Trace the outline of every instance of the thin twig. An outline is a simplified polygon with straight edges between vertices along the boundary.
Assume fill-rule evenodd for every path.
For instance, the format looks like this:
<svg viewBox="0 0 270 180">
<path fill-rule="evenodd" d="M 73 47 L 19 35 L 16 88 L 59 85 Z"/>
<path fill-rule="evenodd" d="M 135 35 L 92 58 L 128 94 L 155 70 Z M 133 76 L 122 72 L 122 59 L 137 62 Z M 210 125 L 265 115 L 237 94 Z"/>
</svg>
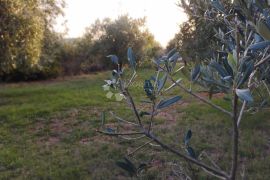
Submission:
<svg viewBox="0 0 270 180">
<path fill-rule="evenodd" d="M 244 110 L 246 106 L 247 102 L 245 101 L 244 101 L 241 108 L 238 118 L 237 123 L 237 124 L 238 129 L 240 124 L 244 111 Z"/>
<path fill-rule="evenodd" d="M 123 119 L 119 117 L 116 115 L 111 111 L 110 114 L 114 117 L 119 121 L 129 124 L 136 126 L 139 126 L 139 124 L 134 123 Z"/>
<path fill-rule="evenodd" d="M 150 123 L 148 129 L 148 133 L 150 133 L 152 127 L 154 115 L 155 115 L 156 107 L 155 109 L 156 104 L 155 106 L 155 100 L 153 100 L 152 109 L 151 118 L 150 119 Z"/>
<path fill-rule="evenodd" d="M 128 89 L 125 89 L 125 92 L 127 96 L 128 97 L 132 107 L 132 109 L 136 117 L 141 128 L 143 128 L 143 127 L 140 116 L 135 105 L 134 101 L 129 92 Z"/>
<path fill-rule="evenodd" d="M 215 160 L 212 160 L 210 156 L 204 151 L 200 154 L 203 155 L 205 155 L 208 160 L 212 163 L 212 165 L 218 169 L 222 169 L 213 161 Z"/>
<path fill-rule="evenodd" d="M 252 30 L 249 34 L 249 35 L 246 41 L 246 45 L 247 45 L 253 33 Z"/>
<path fill-rule="evenodd" d="M 128 84 L 127 85 L 128 88 L 133 82 L 133 81 L 137 76 L 136 72 L 135 70 Z"/>
<path fill-rule="evenodd" d="M 238 116 L 237 122 L 237 126 L 239 129 L 240 123 L 241 122 L 245 107 L 246 107 L 247 103 L 245 100 L 242 105 L 241 109 Z M 251 74 L 248 81 L 248 88 L 251 89 L 252 87 L 252 80 L 255 75 L 257 71 L 257 69 L 255 69 Z"/>
<path fill-rule="evenodd" d="M 140 146 L 130 153 L 129 152 L 128 156 L 131 156 L 138 151 L 147 145 L 148 145 L 154 140 L 151 140 L 147 142 Z"/>
<path fill-rule="evenodd" d="M 183 90 L 189 94 L 193 96 L 203 102 L 209 105 L 222 112 L 230 116 L 231 117 L 234 115 L 230 112 L 215 104 L 210 101 L 209 101 L 206 99 L 194 93 L 190 90 L 186 88 L 182 85 L 174 80 L 173 78 L 169 76 L 169 79 L 175 84 Z"/>
<path fill-rule="evenodd" d="M 107 135 L 112 136 L 120 136 L 129 135 L 133 135 L 144 134 L 144 132 L 137 132 L 123 133 L 113 133 L 97 130 L 96 131 L 96 132 Z"/>
<path fill-rule="evenodd" d="M 185 66 L 182 66 L 174 72 L 173 75 L 177 73 L 182 70 Z"/>
<path fill-rule="evenodd" d="M 171 86 L 164 90 L 164 92 L 166 92 L 170 90 L 171 89 L 177 85 L 175 84 L 174 82 Z M 179 83 L 183 80 L 181 78 L 175 81 L 177 82 L 178 83 Z"/>
<path fill-rule="evenodd" d="M 270 47 L 269 45 L 265 50 L 263 55 L 262 57 L 263 59 L 266 55 Z"/>
<path fill-rule="evenodd" d="M 155 144 L 151 143 L 148 145 L 155 147 L 160 147 L 162 146 Z"/>
<path fill-rule="evenodd" d="M 232 118 L 233 130 L 232 143 L 232 158 L 230 175 L 230 179 L 235 180 L 236 178 L 236 174 L 238 166 L 238 145 L 239 135 L 237 123 L 238 121 L 238 97 L 236 93 L 236 91 L 237 83 L 235 82 L 233 86 L 233 90 L 232 95 L 233 93 L 233 114 Z M 236 43 L 236 53 L 237 69 L 239 65 L 240 55 L 240 45 L 239 32 L 237 24 L 236 25 L 235 27 L 236 31 L 235 35 Z"/>
<path fill-rule="evenodd" d="M 269 60 L 270 60 L 270 54 L 264 58 L 254 65 L 254 68 L 256 68 Z"/>
<path fill-rule="evenodd" d="M 154 84 L 154 89 L 155 89 L 158 83 L 159 75 L 160 71 L 158 70 Z"/>
<path fill-rule="evenodd" d="M 187 155 L 183 154 L 176 150 L 170 147 L 162 142 L 154 136 L 151 134 L 146 134 L 146 136 L 153 140 L 162 147 L 166 150 L 167 150 L 188 161 L 191 162 L 196 165 L 206 170 L 212 174 L 214 174 L 219 177 L 222 177 L 222 179 L 229 179 L 229 177 L 227 173 L 223 171 L 209 166 Z"/>
<path fill-rule="evenodd" d="M 215 174 L 211 172 L 204 168 L 202 168 L 205 172 L 211 175 L 220 179 L 224 180 L 229 179 L 227 177 L 223 177 Z"/>
<path fill-rule="evenodd" d="M 263 82 L 264 86 L 265 86 L 267 91 L 270 97 L 270 90 L 268 86 L 265 82 L 264 80 Z"/>
<path fill-rule="evenodd" d="M 144 138 L 145 137 L 147 136 L 143 135 L 138 137 L 133 138 L 129 137 L 121 136 L 119 137 L 125 140 L 132 141 Z"/>
</svg>

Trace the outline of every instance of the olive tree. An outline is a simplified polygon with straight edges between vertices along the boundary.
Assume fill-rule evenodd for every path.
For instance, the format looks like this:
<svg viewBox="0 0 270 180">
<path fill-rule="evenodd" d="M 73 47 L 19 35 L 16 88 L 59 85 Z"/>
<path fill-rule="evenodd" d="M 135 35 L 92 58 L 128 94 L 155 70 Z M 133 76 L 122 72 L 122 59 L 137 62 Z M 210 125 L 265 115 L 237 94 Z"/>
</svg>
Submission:
<svg viewBox="0 0 270 180">
<path fill-rule="evenodd" d="M 124 58 L 126 53 L 126 49 L 130 46 L 136 49 L 136 57 L 141 61 L 151 56 L 155 56 L 159 49 L 160 49 L 160 45 L 156 42 L 153 36 L 147 29 L 145 26 L 146 18 L 140 18 L 136 19 L 132 18 L 127 15 L 121 15 L 117 19 L 113 20 L 109 18 L 106 18 L 102 20 L 96 20 L 96 22 L 86 29 L 86 32 L 79 42 L 78 45 L 78 51 L 81 56 L 83 69 L 91 69 L 92 66 L 97 66 L 96 69 L 104 69 L 109 67 L 108 64 L 107 59 L 105 55 L 110 53 L 117 54 L 121 60 L 119 64 L 127 64 Z"/>
<path fill-rule="evenodd" d="M 62 9 L 64 5 L 64 1 L 60 0 L 31 0 L 27 1 L 21 0 L 0 0 L 0 55 L 1 53 L 0 62 L 0 77 L 3 79 L 9 78 L 5 76 L 9 76 L 16 71 L 25 74 L 29 74 L 33 67 L 38 65 L 40 58 L 45 54 L 46 50 L 44 50 L 49 42 L 47 40 L 48 36 L 46 35 L 51 35 L 53 30 L 52 28 L 55 19 L 58 15 L 63 13 Z"/>
<path fill-rule="evenodd" d="M 203 88 L 211 95 L 217 93 L 221 93 L 228 94 L 231 99 L 231 104 L 230 109 L 223 107 L 208 99 L 199 95 L 196 90 L 186 86 L 180 79 L 176 79 L 181 71 L 190 66 L 183 66 L 181 55 L 174 49 L 153 62 L 157 68 L 156 73 L 153 78 L 146 79 L 143 88 L 148 99 L 147 104 L 152 107 L 150 112 L 143 112 L 139 110 L 138 105 L 130 91 L 131 85 L 136 79 L 136 63 L 134 55 L 130 47 L 126 55 L 133 73 L 130 77 L 125 76 L 121 68 L 114 69 L 112 79 L 107 81 L 105 88 L 114 88 L 119 90 L 121 94 L 126 100 L 134 114 L 135 121 L 128 121 L 113 114 L 111 115 L 117 119 L 119 123 L 129 124 L 133 127 L 131 132 L 130 128 L 120 132 L 115 129 L 105 129 L 103 125 L 97 131 L 105 135 L 121 137 L 129 137 L 132 141 L 144 137 L 149 140 L 144 141 L 141 146 L 132 151 L 128 156 L 137 152 L 151 143 L 154 143 L 167 151 L 192 164 L 197 166 L 210 175 L 220 179 L 233 180 L 238 179 L 240 175 L 238 166 L 239 162 L 239 132 L 244 113 L 250 109 L 257 111 L 267 106 L 270 94 L 269 88 L 270 68 L 269 34 L 270 26 L 269 4 L 265 1 L 234 1 L 231 8 L 226 10 L 223 5 L 219 0 L 214 0 L 206 1 L 202 0 L 208 7 L 205 17 L 210 21 L 218 21 L 222 23 L 222 27 L 215 33 L 216 39 L 217 47 L 211 56 L 196 62 L 192 67 L 190 78 L 191 83 L 195 83 Z M 196 155 L 194 150 L 190 143 L 192 136 L 192 131 L 188 129 L 184 139 L 184 145 L 186 152 L 175 148 L 158 138 L 154 130 L 154 118 L 159 112 L 182 99 L 181 94 L 167 99 L 163 97 L 167 90 L 172 88 L 176 88 L 180 89 L 182 93 L 186 93 L 192 96 L 198 100 L 225 114 L 231 122 L 231 157 L 226 163 L 229 168 L 221 169 L 218 164 L 210 159 L 210 161 L 206 161 L 200 158 L 202 154 Z M 137 175 L 143 165 L 136 167 L 127 157 L 124 161 L 118 163 L 119 166 L 126 170 L 132 175 Z M 110 55 L 111 60 L 119 67 L 119 61 L 117 55 Z M 185 4 L 192 7 L 192 2 L 191 0 Z M 101 121 L 104 122 L 104 114 Z M 167 84 L 168 88 L 163 88 Z M 261 92 L 266 93 L 261 96 Z M 189 178 L 187 174 L 184 178 Z"/>
</svg>

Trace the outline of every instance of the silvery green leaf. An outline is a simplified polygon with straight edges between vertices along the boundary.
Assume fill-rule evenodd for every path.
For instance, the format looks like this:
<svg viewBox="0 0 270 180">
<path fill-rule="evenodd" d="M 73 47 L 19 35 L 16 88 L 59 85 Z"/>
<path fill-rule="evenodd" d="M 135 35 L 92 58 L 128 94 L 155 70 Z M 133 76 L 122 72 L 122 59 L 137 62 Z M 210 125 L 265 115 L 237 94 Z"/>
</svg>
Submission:
<svg viewBox="0 0 270 180">
<path fill-rule="evenodd" d="M 109 91 L 110 90 L 110 86 L 107 84 L 106 84 L 102 86 L 104 91 Z"/>
<path fill-rule="evenodd" d="M 116 165 L 128 172 L 131 177 L 136 175 L 137 171 L 135 166 L 131 161 L 126 158 L 124 158 L 124 161 L 120 161 L 116 162 Z"/>
<path fill-rule="evenodd" d="M 270 41 L 264 41 L 260 42 L 253 44 L 249 46 L 249 49 L 255 51 L 264 49 L 268 46 L 270 46 Z"/>
<path fill-rule="evenodd" d="M 113 94 L 110 90 L 106 95 L 107 98 L 111 99 L 113 95 Z"/>
<path fill-rule="evenodd" d="M 128 60 L 130 64 L 130 65 L 133 69 L 134 71 L 136 67 L 136 61 L 133 53 L 132 48 L 129 47 L 127 52 Z"/>
<path fill-rule="evenodd" d="M 176 49 L 174 48 L 168 52 L 166 56 L 167 59 L 169 59 L 176 53 Z"/>
<path fill-rule="evenodd" d="M 158 88 L 158 92 L 160 92 L 164 86 L 166 82 L 167 78 L 167 73 L 165 73 L 163 77 L 162 77 L 160 81 L 159 79 Z"/>
<path fill-rule="evenodd" d="M 219 11 L 223 13 L 224 14 L 226 14 L 225 9 L 219 0 L 211 0 L 211 5 Z"/>
<path fill-rule="evenodd" d="M 121 101 L 126 97 L 124 95 L 120 93 L 116 93 L 115 95 L 116 101 Z"/>
<path fill-rule="evenodd" d="M 118 64 L 119 64 L 119 60 L 117 56 L 115 55 L 109 55 L 106 57 L 110 58 L 113 63 Z"/>
<path fill-rule="evenodd" d="M 238 87 L 245 83 L 248 79 L 250 75 L 254 69 L 254 65 L 253 61 L 249 61 L 247 62 L 248 61 L 244 62 L 241 65 L 241 70 L 243 74 L 239 79 L 238 84 L 237 82 L 238 86 Z"/>
<path fill-rule="evenodd" d="M 223 61 L 223 65 L 229 76 L 233 77 L 234 75 L 233 70 L 229 63 L 228 62 L 227 58 L 224 58 Z"/>
<path fill-rule="evenodd" d="M 109 85 L 113 84 L 113 81 L 109 80 L 103 80 Z"/>
<path fill-rule="evenodd" d="M 200 73 L 200 66 L 198 63 L 194 68 L 191 73 L 191 79 L 192 81 L 196 81 L 199 77 Z"/>
<path fill-rule="evenodd" d="M 228 52 L 228 57 L 227 57 L 229 65 L 231 66 L 234 72 L 235 72 L 237 68 L 235 67 L 237 67 L 236 64 L 237 64 L 236 61 L 236 60 L 233 54 L 229 53 Z"/>
<path fill-rule="evenodd" d="M 249 89 L 236 89 L 236 93 L 239 98 L 243 101 L 245 101 L 249 103 L 253 102 L 253 98 Z"/>
<path fill-rule="evenodd" d="M 232 77 L 230 76 L 224 76 L 226 77 L 222 78 L 223 80 L 228 81 L 232 79 Z"/>
<path fill-rule="evenodd" d="M 258 43 L 264 41 L 264 40 L 259 34 L 255 33 L 254 37 L 255 41 L 255 43 Z"/>
<path fill-rule="evenodd" d="M 190 130 L 189 129 L 185 136 L 184 141 L 185 145 L 187 146 L 188 145 L 190 140 L 192 136 L 192 131 Z"/>
<path fill-rule="evenodd" d="M 225 69 L 218 63 L 214 61 L 213 61 L 208 65 L 211 67 L 215 69 L 220 75 L 220 76 L 224 77 L 229 75 Z"/>
<path fill-rule="evenodd" d="M 113 70 L 112 73 L 113 76 L 115 76 L 119 73 L 115 70 Z"/>
<path fill-rule="evenodd" d="M 177 61 L 180 57 L 180 54 L 177 52 L 176 52 L 169 58 L 169 62 L 173 62 Z"/>
<path fill-rule="evenodd" d="M 186 148 L 188 155 L 189 153 L 189 157 L 190 156 L 195 159 L 196 159 L 196 155 L 192 147 L 188 147 Z"/>
<path fill-rule="evenodd" d="M 176 96 L 172 98 L 167 100 L 163 100 L 157 105 L 157 109 L 161 109 L 169 106 L 175 103 L 181 99 L 181 96 Z"/>
</svg>

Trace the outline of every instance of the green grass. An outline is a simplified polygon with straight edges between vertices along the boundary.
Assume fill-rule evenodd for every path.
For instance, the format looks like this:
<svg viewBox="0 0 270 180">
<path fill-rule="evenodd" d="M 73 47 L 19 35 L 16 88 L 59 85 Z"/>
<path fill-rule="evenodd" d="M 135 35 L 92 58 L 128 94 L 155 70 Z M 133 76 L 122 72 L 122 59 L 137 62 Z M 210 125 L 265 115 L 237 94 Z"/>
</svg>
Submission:
<svg viewBox="0 0 270 180">
<path fill-rule="evenodd" d="M 126 154 L 140 145 L 142 141 L 131 142 L 122 139 L 103 136 L 95 132 L 100 125 L 100 115 L 102 111 L 113 111 L 118 115 L 129 120 L 133 120 L 132 114 L 125 102 L 117 102 L 113 99 L 107 99 L 101 86 L 110 75 L 109 71 L 98 74 L 78 77 L 62 80 L 28 83 L 1 85 L 0 90 L 0 179 L 127 179 L 127 174 L 115 165 L 115 161 L 120 160 Z M 196 152 L 206 151 L 222 167 L 228 170 L 231 148 L 230 143 L 231 133 L 231 122 L 226 116 L 204 104 L 195 100 L 177 89 L 168 92 L 168 96 L 179 94 L 183 96 L 183 101 L 186 105 L 175 105 L 168 109 L 164 110 L 165 114 L 158 116 L 154 123 L 154 130 L 160 138 L 182 151 L 182 141 L 184 134 L 188 129 L 192 129 L 193 133 L 191 143 Z M 240 154 L 241 160 L 239 169 L 245 168 L 248 179 L 267 179 L 270 175 L 269 169 L 270 165 L 270 146 L 269 142 L 270 134 L 270 111 L 265 111 L 252 115 L 245 115 L 241 125 Z M 140 179 L 161 179 L 176 178 L 172 172 L 172 161 L 176 164 L 184 163 L 179 158 L 165 152 L 158 148 L 153 149 L 148 148 L 136 154 L 133 160 L 136 164 L 143 162 L 149 163 L 149 168 Z M 131 90 L 140 109 L 146 110 L 150 107 L 141 104 L 140 100 L 145 99 L 143 87 L 144 79 L 149 78 L 152 72 L 148 70 L 143 70 L 139 72 L 138 80 Z M 229 108 L 229 103 L 215 98 L 215 102 L 224 107 Z M 114 119 L 106 112 L 106 122 L 113 127 Z M 199 170 L 197 174 L 200 179 L 211 179 Z"/>
</svg>

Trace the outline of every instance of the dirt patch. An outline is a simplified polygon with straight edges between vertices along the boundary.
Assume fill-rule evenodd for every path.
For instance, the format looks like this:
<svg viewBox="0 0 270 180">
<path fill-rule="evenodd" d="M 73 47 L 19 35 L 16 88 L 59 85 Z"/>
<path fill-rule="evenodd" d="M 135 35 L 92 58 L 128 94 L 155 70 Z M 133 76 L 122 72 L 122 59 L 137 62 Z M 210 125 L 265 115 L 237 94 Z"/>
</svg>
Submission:
<svg viewBox="0 0 270 180">
<path fill-rule="evenodd" d="M 1 86 L 4 87 L 20 87 L 30 85 L 45 85 L 52 84 L 56 83 L 65 82 L 76 80 L 85 79 L 90 79 L 95 78 L 95 75 L 101 74 L 105 72 L 106 71 L 101 71 L 97 72 L 93 72 L 88 74 L 84 74 L 72 76 L 60 76 L 56 78 L 52 79 L 42 80 L 31 81 L 21 82 L 0 83 Z"/>
<path fill-rule="evenodd" d="M 50 145 L 54 144 L 58 144 L 56 143 L 60 142 L 60 138 L 58 137 L 49 137 L 47 141 L 47 143 L 52 144 Z"/>
<path fill-rule="evenodd" d="M 160 112 L 156 117 L 160 119 L 164 119 L 168 121 L 176 121 L 176 119 L 175 115 L 172 115 L 172 113 L 166 112 Z"/>
<path fill-rule="evenodd" d="M 96 135 L 92 137 L 87 137 L 83 138 L 78 142 L 81 144 L 86 145 L 92 143 L 112 143 L 112 140 L 116 137 L 113 137 L 105 135 L 99 134 L 97 133 Z"/>
<path fill-rule="evenodd" d="M 60 138 L 58 137 L 53 137 L 49 136 L 51 137 L 43 137 L 38 139 L 37 144 L 42 145 L 50 146 L 53 145 L 58 144 L 60 142 Z"/>
<path fill-rule="evenodd" d="M 83 122 L 78 121 L 80 113 L 84 113 L 77 109 L 72 109 L 63 113 L 65 114 L 63 117 L 62 113 L 54 116 L 49 120 L 45 121 L 46 120 L 39 121 L 36 123 L 31 127 L 30 126 L 30 131 L 34 134 L 38 136 L 40 136 L 37 141 L 38 145 L 40 143 L 44 144 L 53 145 L 58 143 L 64 138 L 71 134 L 73 130 L 80 129 L 85 128 L 83 129 L 89 128 L 86 130 L 90 130 L 88 125 Z"/>
<path fill-rule="evenodd" d="M 62 120 L 58 119 L 54 119 L 49 125 L 50 132 L 54 134 L 64 134 L 72 132 L 72 130 L 69 123 L 66 122 Z"/>
<path fill-rule="evenodd" d="M 37 122 L 34 127 L 31 128 L 31 132 L 35 133 L 35 134 L 43 130 L 45 126 L 44 123 L 40 122 Z"/>
<path fill-rule="evenodd" d="M 79 142 L 81 143 L 79 144 L 85 144 L 83 145 L 89 144 L 90 141 L 91 143 L 91 138 L 82 138 Z"/>
<path fill-rule="evenodd" d="M 99 134 L 97 134 L 97 135 L 91 138 L 85 139 L 82 141 L 83 140 L 79 141 L 84 144 L 87 144 L 91 142 L 102 143 L 104 143 L 109 144 L 107 143 L 113 144 L 112 142 L 115 138 L 115 137 Z"/>
</svg>

